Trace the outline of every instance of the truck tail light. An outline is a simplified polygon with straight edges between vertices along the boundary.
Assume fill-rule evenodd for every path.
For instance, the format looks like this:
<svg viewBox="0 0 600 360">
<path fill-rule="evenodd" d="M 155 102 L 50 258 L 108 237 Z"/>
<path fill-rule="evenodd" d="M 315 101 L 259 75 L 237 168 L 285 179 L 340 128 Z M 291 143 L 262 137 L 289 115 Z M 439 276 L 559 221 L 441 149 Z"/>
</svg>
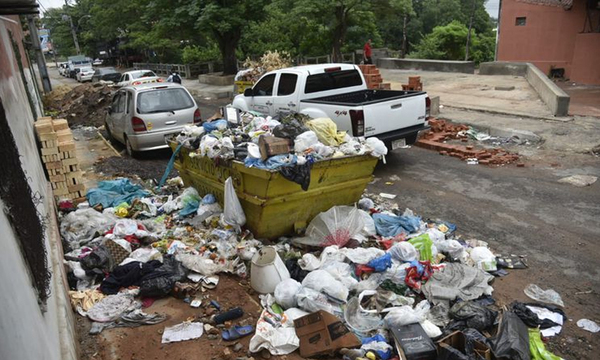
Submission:
<svg viewBox="0 0 600 360">
<path fill-rule="evenodd" d="M 200 109 L 196 109 L 194 113 L 193 119 L 193 123 L 196 124 L 201 122 L 201 114 Z"/>
<path fill-rule="evenodd" d="M 364 114 L 363 110 L 350 110 L 350 117 L 351 119 L 353 136 L 355 137 L 364 136 Z"/>
<path fill-rule="evenodd" d="M 431 100 L 428 96 L 425 98 L 426 112 L 426 117 L 429 117 L 430 115 Z"/>
<path fill-rule="evenodd" d="M 144 122 L 141 118 L 137 117 L 133 117 L 131 120 L 132 126 L 134 132 L 138 132 L 147 131 L 146 126 Z"/>
</svg>

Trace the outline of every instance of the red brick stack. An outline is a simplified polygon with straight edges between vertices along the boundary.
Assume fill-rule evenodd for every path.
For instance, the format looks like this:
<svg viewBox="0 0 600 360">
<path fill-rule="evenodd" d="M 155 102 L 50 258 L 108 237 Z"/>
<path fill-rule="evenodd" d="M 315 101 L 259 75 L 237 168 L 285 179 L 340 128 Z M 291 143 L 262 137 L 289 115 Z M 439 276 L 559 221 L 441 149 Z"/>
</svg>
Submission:
<svg viewBox="0 0 600 360">
<path fill-rule="evenodd" d="M 457 145 L 444 143 L 445 140 L 456 139 L 466 142 L 468 136 L 463 134 L 459 135 L 459 132 L 469 130 L 469 127 L 465 125 L 455 125 L 442 120 L 430 118 L 428 123 L 432 128 L 428 131 L 417 141 L 416 145 L 425 148 L 437 151 L 442 155 L 447 155 L 460 158 L 462 160 L 473 158 L 478 159 L 479 164 L 490 165 L 502 165 L 512 163 L 519 160 L 518 154 L 512 154 L 500 148 L 494 149 L 474 149 L 473 146 Z"/>
<path fill-rule="evenodd" d="M 363 74 L 365 78 L 367 85 L 368 89 L 382 89 L 391 90 L 391 83 L 384 83 L 378 68 L 374 65 L 368 64 L 370 65 L 358 65 Z"/>
<path fill-rule="evenodd" d="M 402 87 L 404 91 L 422 91 L 423 89 L 423 85 L 421 81 L 420 76 L 413 76 L 409 77 L 409 83 L 407 84 L 402 84 Z"/>
</svg>

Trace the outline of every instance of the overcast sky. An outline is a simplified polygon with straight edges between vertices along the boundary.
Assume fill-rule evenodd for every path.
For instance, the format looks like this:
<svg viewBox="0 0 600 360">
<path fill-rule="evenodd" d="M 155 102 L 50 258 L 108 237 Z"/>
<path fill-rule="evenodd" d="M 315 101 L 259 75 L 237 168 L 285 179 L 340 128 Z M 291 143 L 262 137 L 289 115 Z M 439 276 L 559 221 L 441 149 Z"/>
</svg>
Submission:
<svg viewBox="0 0 600 360">
<path fill-rule="evenodd" d="M 499 4 L 499 0 L 488 0 L 485 6 L 489 14 L 494 18 L 498 18 Z M 37 0 L 41 5 L 41 9 L 45 8 L 47 9 L 53 7 L 60 7 L 64 4 L 64 0 Z"/>
</svg>

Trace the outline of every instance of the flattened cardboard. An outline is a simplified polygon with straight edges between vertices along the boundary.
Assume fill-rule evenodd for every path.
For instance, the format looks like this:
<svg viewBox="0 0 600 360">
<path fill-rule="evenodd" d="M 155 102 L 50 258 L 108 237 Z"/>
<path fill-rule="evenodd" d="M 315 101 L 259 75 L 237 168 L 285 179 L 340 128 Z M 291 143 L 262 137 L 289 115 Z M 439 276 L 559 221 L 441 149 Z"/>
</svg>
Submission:
<svg viewBox="0 0 600 360">
<path fill-rule="evenodd" d="M 361 341 L 343 324 L 339 318 L 325 311 L 323 310 L 304 316 L 295 320 L 294 323 L 296 330 L 296 334 L 300 340 L 300 355 L 303 357 L 309 357 L 317 355 L 328 354 L 332 353 L 341 348 L 352 348 L 362 346 Z"/>
</svg>

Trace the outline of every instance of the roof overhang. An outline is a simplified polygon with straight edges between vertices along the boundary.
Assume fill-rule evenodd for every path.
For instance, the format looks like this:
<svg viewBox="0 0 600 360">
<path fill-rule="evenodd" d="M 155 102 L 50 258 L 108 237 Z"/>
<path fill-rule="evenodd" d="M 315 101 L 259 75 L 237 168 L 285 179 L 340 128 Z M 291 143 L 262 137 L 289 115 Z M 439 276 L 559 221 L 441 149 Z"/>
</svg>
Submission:
<svg viewBox="0 0 600 360">
<path fill-rule="evenodd" d="M 0 15 L 15 15 L 38 14 L 39 12 L 39 6 L 36 0 L 0 0 Z"/>
</svg>

